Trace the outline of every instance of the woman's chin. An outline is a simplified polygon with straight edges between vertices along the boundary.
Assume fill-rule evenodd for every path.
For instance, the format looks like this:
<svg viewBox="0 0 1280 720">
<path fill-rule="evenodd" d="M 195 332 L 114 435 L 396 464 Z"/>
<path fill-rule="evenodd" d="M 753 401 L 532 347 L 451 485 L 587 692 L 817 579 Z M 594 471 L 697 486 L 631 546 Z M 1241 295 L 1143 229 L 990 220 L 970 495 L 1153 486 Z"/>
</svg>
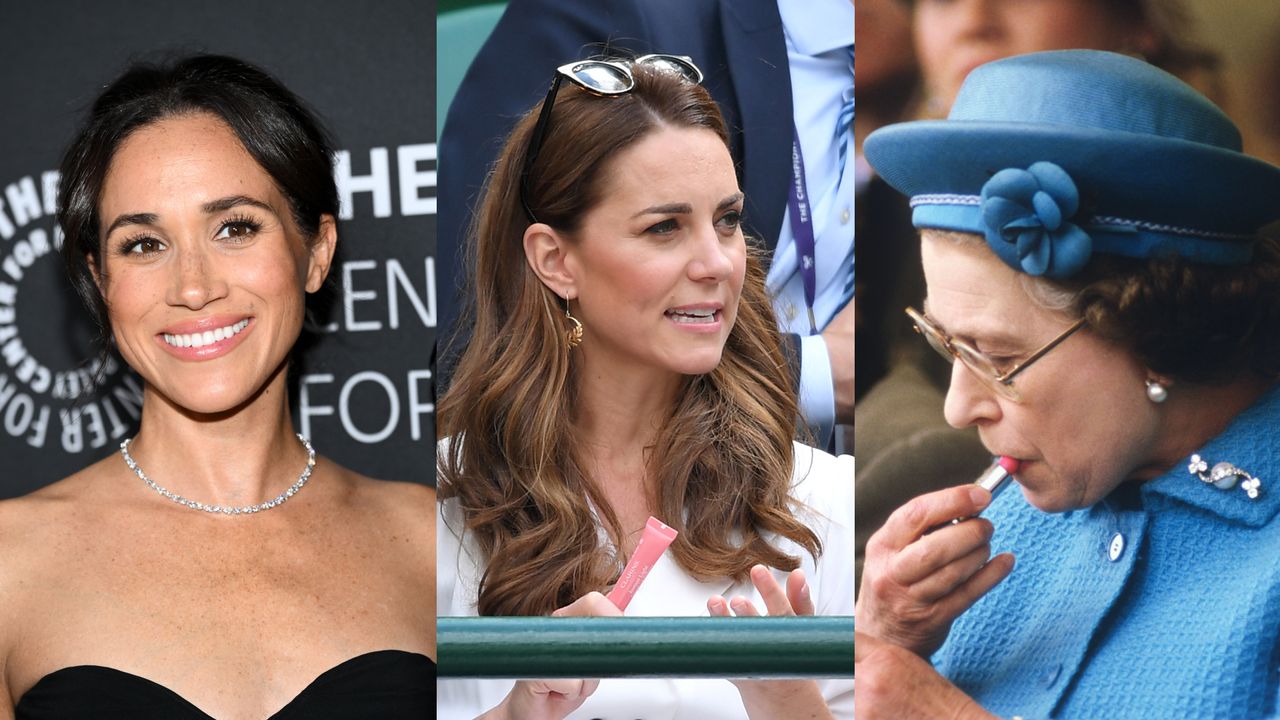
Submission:
<svg viewBox="0 0 1280 720">
<path fill-rule="evenodd" d="M 223 386 L 208 386 L 198 389 L 185 389 L 180 391 L 166 392 L 163 388 L 159 389 L 170 405 L 185 413 L 195 415 L 218 415 L 230 412 L 242 406 L 252 397 L 253 393 L 243 388 Z"/>
<path fill-rule="evenodd" d="M 682 359 L 675 370 L 684 375 L 704 375 L 712 372 L 719 366 L 724 352 L 720 349 L 713 352 L 708 351 Z"/>
<path fill-rule="evenodd" d="M 1031 489 L 1020 483 L 1024 498 L 1032 506 L 1043 512 L 1050 513 L 1060 513 L 1080 509 L 1078 499 L 1068 497 L 1052 492 L 1042 492 Z"/>
</svg>

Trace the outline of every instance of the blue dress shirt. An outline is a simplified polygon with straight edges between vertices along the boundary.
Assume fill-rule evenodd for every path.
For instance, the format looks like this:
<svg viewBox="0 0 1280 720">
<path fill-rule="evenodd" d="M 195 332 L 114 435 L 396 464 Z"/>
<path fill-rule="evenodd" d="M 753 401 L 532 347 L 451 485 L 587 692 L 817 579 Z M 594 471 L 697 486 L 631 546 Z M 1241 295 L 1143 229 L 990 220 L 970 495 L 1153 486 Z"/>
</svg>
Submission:
<svg viewBox="0 0 1280 720">
<path fill-rule="evenodd" d="M 834 135 L 840 110 L 854 89 L 849 57 L 854 41 L 854 6 L 849 0 L 779 0 L 778 5 L 784 28 L 792 88 L 793 116 L 804 160 L 805 180 L 812 202 L 815 243 L 816 294 L 814 314 L 820 332 L 848 299 L 846 294 L 853 270 L 854 232 L 854 160 L 851 146 L 842 173 L 837 160 L 840 140 Z M 781 330 L 801 335 L 801 366 L 800 393 L 801 407 L 821 446 L 830 437 L 835 421 L 835 405 L 831 365 L 825 341 L 819 334 L 810 335 L 799 256 L 787 212 L 783 221 L 767 280 Z M 852 127 L 847 142 L 852 145 Z"/>
</svg>

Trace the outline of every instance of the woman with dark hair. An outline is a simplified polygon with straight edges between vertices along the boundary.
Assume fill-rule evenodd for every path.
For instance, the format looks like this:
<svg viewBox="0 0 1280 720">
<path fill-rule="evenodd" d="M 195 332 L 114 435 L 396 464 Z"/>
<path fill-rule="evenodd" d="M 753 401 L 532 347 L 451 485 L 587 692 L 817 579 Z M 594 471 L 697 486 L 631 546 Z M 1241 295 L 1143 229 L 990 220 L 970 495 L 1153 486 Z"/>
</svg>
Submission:
<svg viewBox="0 0 1280 720">
<path fill-rule="evenodd" d="M 980 66 L 965 82 L 947 120 L 890 125 L 867 138 L 867 157 L 889 184 L 911 198 L 928 290 L 923 311 L 907 310 L 920 335 L 953 364 L 944 415 L 954 427 L 972 426 L 1021 486 L 994 499 L 987 489 L 964 485 L 921 495 L 897 510 L 868 543 L 857 612 L 858 717 L 1194 718 L 1273 717 L 1280 710 L 1275 679 L 1280 638 L 1280 493 L 1273 484 L 1280 470 L 1280 242 L 1263 231 L 1280 217 L 1280 169 L 1242 153 L 1239 132 L 1223 112 L 1186 84 L 1142 61 L 1112 53 L 1080 50 L 1025 54 Z"/>
<path fill-rule="evenodd" d="M 743 204 L 719 111 L 699 83 L 702 74 L 686 57 L 647 56 L 631 61 L 584 61 L 561 66 L 546 100 L 517 123 L 489 179 L 470 240 L 474 332 L 440 407 L 440 574 L 438 606 L 442 615 L 620 615 L 620 610 L 599 592 L 617 581 L 651 515 L 678 531 L 668 558 L 659 561 L 626 610 L 634 615 L 852 614 L 852 462 L 794 443 L 796 403 L 757 257 L 739 227 Z M 635 681 L 605 681 L 589 700 L 590 685 L 448 680 L 440 685 L 441 717 L 531 717 L 592 717 L 662 708 L 667 718 L 848 717 L 850 681 Z"/>
<path fill-rule="evenodd" d="M 102 92 L 62 162 L 59 201 L 65 258 L 75 283 L 113 346 L 145 382 L 140 431 L 114 455 L 26 497 L 0 503 L 0 592 L 5 609 L 0 618 L 0 717 L 260 718 L 278 716 L 425 718 L 433 705 L 434 654 L 432 493 L 419 485 L 371 481 L 316 455 L 307 439 L 293 432 L 286 389 L 290 355 L 303 323 L 305 296 L 323 285 L 336 244 L 337 191 L 331 174 L 332 147 L 316 119 L 295 96 L 261 70 L 228 57 L 193 56 L 162 67 L 137 64 Z"/>
</svg>

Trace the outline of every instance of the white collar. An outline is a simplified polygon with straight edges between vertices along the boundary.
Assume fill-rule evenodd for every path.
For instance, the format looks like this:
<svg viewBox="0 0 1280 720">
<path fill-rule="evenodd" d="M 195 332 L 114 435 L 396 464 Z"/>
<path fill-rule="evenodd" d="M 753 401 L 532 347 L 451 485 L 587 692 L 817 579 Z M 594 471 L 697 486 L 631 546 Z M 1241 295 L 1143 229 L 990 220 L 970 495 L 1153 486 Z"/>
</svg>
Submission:
<svg viewBox="0 0 1280 720">
<path fill-rule="evenodd" d="M 855 31 L 855 16 L 853 0 L 778 0 L 779 13 L 786 33 L 797 51 L 803 55 L 814 56 L 833 50 L 854 45 Z"/>
</svg>

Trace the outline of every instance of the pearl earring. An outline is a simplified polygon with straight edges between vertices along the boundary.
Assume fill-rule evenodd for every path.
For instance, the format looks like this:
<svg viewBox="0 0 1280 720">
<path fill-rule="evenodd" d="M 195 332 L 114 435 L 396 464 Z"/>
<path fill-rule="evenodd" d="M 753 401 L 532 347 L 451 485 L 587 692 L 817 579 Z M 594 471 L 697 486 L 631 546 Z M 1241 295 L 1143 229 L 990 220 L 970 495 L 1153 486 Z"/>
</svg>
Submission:
<svg viewBox="0 0 1280 720">
<path fill-rule="evenodd" d="M 1165 386 L 1155 380 L 1148 379 L 1146 382 L 1146 393 L 1148 398 L 1151 402 L 1159 404 L 1165 402 L 1168 397 L 1168 392 Z"/>
</svg>

